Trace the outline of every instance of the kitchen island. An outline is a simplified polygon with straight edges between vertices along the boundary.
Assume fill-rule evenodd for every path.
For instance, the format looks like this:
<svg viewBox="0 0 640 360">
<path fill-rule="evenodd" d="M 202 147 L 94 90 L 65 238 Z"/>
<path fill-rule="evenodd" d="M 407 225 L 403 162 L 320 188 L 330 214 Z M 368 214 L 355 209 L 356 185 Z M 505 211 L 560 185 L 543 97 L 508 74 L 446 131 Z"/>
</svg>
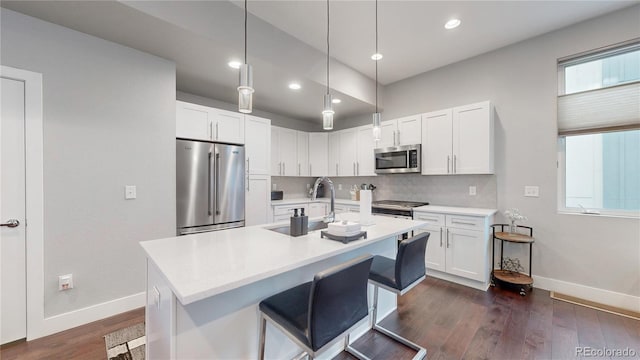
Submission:
<svg viewBox="0 0 640 360">
<path fill-rule="evenodd" d="M 374 225 L 362 228 L 368 232 L 368 239 L 357 240 L 348 244 L 321 238 L 320 231 L 313 231 L 304 236 L 293 237 L 269 230 L 279 224 L 255 226 L 140 242 L 147 256 L 147 287 L 146 320 L 147 359 L 257 359 L 258 345 L 258 304 L 262 299 L 302 283 L 311 281 L 315 273 L 366 253 L 395 257 L 398 235 L 424 226 L 425 222 L 376 216 Z M 267 329 L 266 358 L 290 358 L 299 353 L 299 349 L 281 333 L 269 325 Z M 383 317 L 396 308 L 396 295 L 381 290 L 378 316 Z M 330 358 L 339 352 L 340 343 L 323 354 L 322 358 Z M 352 341 L 368 330 L 365 324 L 353 334 Z"/>
</svg>

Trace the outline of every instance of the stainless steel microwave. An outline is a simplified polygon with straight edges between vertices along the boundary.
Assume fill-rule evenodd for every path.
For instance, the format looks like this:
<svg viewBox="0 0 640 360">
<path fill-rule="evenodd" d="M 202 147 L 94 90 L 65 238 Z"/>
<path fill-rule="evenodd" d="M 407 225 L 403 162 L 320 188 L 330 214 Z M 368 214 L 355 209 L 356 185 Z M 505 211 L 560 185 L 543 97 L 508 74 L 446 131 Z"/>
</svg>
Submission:
<svg viewBox="0 0 640 360">
<path fill-rule="evenodd" d="M 421 173 L 421 147 L 420 143 L 415 145 L 408 145 L 395 147 L 379 148 L 374 150 L 375 160 L 375 173 L 379 174 L 400 173 Z"/>
</svg>

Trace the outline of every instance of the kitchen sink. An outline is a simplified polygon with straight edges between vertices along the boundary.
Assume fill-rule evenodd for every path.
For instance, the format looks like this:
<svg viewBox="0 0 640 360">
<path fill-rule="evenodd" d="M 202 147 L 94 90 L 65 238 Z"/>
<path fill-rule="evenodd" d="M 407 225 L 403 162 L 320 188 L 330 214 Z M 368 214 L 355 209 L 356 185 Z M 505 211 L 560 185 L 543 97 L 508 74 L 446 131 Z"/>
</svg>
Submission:
<svg viewBox="0 0 640 360">
<path fill-rule="evenodd" d="M 308 224 L 308 230 L 309 232 L 317 230 L 326 229 L 329 225 L 321 220 L 317 220 L 319 221 L 310 221 Z M 275 227 L 271 228 L 267 228 L 265 229 L 288 235 L 290 235 L 290 227 L 289 225 L 285 225 L 283 226 Z"/>
</svg>

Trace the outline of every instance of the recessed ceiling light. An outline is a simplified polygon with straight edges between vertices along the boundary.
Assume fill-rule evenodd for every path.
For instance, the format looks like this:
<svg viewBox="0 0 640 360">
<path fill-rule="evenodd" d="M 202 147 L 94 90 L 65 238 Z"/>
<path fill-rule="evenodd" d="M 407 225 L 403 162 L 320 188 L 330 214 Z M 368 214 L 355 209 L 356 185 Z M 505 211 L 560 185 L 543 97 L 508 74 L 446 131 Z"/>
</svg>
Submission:
<svg viewBox="0 0 640 360">
<path fill-rule="evenodd" d="M 298 83 L 290 83 L 288 86 L 289 88 L 293 90 L 297 90 L 301 89 L 301 85 Z"/>
<path fill-rule="evenodd" d="M 230 61 L 228 62 L 228 66 L 235 69 L 239 69 L 241 67 L 242 63 L 239 61 L 237 61 L 233 60 L 235 61 Z"/>
<path fill-rule="evenodd" d="M 444 24 L 445 29 L 449 29 L 447 30 L 453 29 L 457 27 L 461 24 L 461 21 L 458 19 L 453 18 L 455 19 L 450 19 L 450 20 L 446 22 L 445 26 Z"/>
<path fill-rule="evenodd" d="M 332 101 L 332 103 L 337 104 L 341 103 L 341 99 L 337 98 L 333 98 Z"/>
<path fill-rule="evenodd" d="M 380 53 L 376 53 L 371 56 L 372 61 L 373 60 L 377 60 L 375 61 L 382 59 L 383 57 L 384 56 Z"/>
</svg>

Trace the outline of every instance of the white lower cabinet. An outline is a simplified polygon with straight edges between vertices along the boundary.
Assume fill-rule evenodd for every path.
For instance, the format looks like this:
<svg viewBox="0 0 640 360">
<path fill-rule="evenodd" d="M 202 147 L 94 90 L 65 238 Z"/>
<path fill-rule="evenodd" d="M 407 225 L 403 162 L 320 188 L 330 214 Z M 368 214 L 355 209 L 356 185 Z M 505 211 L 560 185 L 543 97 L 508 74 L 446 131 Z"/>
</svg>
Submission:
<svg viewBox="0 0 640 360">
<path fill-rule="evenodd" d="M 310 218 L 319 217 L 327 215 L 328 211 L 328 205 L 325 203 L 310 203 L 309 206 L 308 215 Z"/>
<path fill-rule="evenodd" d="M 429 223 L 422 228 L 421 232 L 430 232 L 425 257 L 425 265 L 430 270 L 429 275 L 485 290 L 489 284 L 490 245 L 489 238 L 489 225 L 490 217 L 482 216 L 455 215 L 438 213 L 414 212 L 414 219 Z"/>
<path fill-rule="evenodd" d="M 294 213 L 294 209 L 304 208 L 306 214 L 308 213 L 309 207 L 308 203 L 300 203 L 296 204 L 280 205 L 273 206 L 273 223 L 288 221 Z"/>
</svg>

